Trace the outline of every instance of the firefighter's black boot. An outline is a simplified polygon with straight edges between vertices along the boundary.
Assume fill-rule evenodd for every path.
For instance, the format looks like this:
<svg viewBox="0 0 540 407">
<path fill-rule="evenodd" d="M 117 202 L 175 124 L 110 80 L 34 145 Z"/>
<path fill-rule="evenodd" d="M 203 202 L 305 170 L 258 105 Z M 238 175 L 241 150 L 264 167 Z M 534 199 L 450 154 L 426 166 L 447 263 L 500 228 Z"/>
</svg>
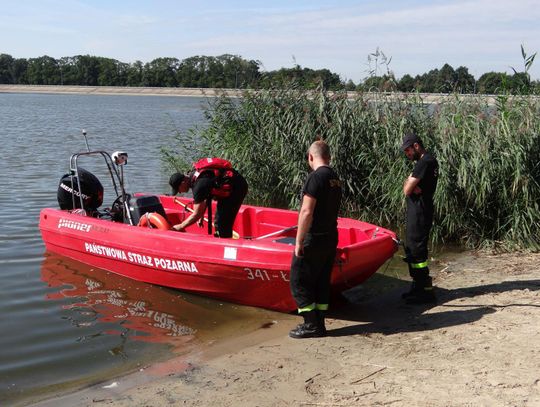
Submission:
<svg viewBox="0 0 540 407">
<path fill-rule="evenodd" d="M 303 338 L 321 337 L 325 336 L 325 332 L 321 328 L 319 325 L 318 315 L 316 309 L 311 311 L 303 312 L 301 314 L 304 319 L 304 323 L 300 324 L 294 329 L 289 332 L 289 336 L 296 339 Z"/>
<path fill-rule="evenodd" d="M 327 333 L 327 331 L 325 325 L 325 316 L 326 312 L 321 310 L 316 310 L 318 327 L 325 337 Z"/>
<path fill-rule="evenodd" d="M 419 271 L 416 269 L 412 268 L 410 261 L 407 257 L 406 260 L 407 264 L 408 262 L 409 274 L 412 279 L 412 282 L 409 291 L 405 292 L 401 294 L 402 299 L 406 299 L 410 297 L 415 296 L 419 290 L 420 289 L 417 282 L 420 278 Z"/>
<path fill-rule="evenodd" d="M 426 266 L 425 268 L 417 270 L 414 276 L 415 279 L 413 283 L 414 284 L 414 288 L 405 298 L 407 304 L 429 304 L 436 303 L 436 298 L 434 292 L 433 293 L 432 279 L 429 275 L 429 270 Z"/>
</svg>

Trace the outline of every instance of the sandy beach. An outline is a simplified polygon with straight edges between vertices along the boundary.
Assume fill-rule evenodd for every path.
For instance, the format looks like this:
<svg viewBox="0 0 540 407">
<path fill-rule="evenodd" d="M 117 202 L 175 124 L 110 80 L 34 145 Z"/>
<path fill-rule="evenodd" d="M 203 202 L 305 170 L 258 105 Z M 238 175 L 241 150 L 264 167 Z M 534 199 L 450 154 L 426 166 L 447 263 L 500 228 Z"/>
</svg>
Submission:
<svg viewBox="0 0 540 407">
<path fill-rule="evenodd" d="M 40 93 L 63 94 L 83 94 L 141 96 L 161 96 L 204 97 L 212 97 L 223 94 L 233 97 L 241 96 L 241 90 L 229 89 L 197 88 L 148 87 L 132 87 L 110 86 L 94 86 L 58 85 L 12 85 L 0 84 L 0 93 Z"/>
<path fill-rule="evenodd" d="M 133 87 L 111 86 L 87 86 L 65 85 L 12 85 L 0 84 L 0 93 L 40 93 L 63 94 L 112 95 L 139 96 L 159 96 L 182 97 L 213 97 L 221 95 L 225 95 L 229 97 L 238 97 L 242 96 L 243 89 L 192 88 L 158 87 Z M 464 100 L 478 98 L 484 98 L 488 104 L 494 104 L 496 100 L 495 95 L 446 94 L 413 93 L 414 97 L 420 97 L 427 103 L 439 103 L 449 99 L 453 99 L 458 98 Z M 399 99 L 405 99 L 412 95 L 408 93 L 396 92 L 389 93 L 369 92 L 362 93 L 367 99 L 376 100 L 389 97 Z M 357 92 L 349 91 L 347 96 L 352 99 L 358 95 Z"/>
<path fill-rule="evenodd" d="M 332 312 L 328 321 L 329 336 L 324 338 L 297 340 L 288 338 L 287 333 L 300 319 L 295 316 L 286 316 L 271 326 L 232 343 L 223 343 L 198 360 L 181 358 L 150 368 L 144 375 L 155 374 L 151 382 L 125 378 L 113 383 L 104 383 L 88 389 L 39 404 L 47 406 L 252 406 L 540 406 L 540 254 L 500 254 L 467 252 L 457 255 L 442 256 L 432 263 L 439 302 L 432 306 L 405 305 L 399 297 L 406 283 L 384 275 L 379 277 L 395 287 L 367 300 L 352 292 L 353 304 L 342 305 Z"/>
</svg>

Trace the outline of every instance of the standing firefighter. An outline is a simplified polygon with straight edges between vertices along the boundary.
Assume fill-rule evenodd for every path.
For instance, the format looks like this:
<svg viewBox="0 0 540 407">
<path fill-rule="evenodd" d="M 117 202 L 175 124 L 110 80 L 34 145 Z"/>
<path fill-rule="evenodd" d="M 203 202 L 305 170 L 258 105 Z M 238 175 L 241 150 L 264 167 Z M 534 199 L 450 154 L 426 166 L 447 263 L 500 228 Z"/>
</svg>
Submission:
<svg viewBox="0 0 540 407">
<path fill-rule="evenodd" d="M 408 263 L 410 275 L 413 281 L 410 291 L 402 295 L 407 303 L 414 304 L 432 303 L 436 301 L 432 285 L 432 279 L 429 275 L 428 260 L 428 248 L 429 234 L 432 226 L 434 210 L 433 197 L 436 189 L 438 176 L 438 163 L 435 157 L 425 150 L 421 139 L 415 133 L 407 133 L 403 138 L 403 143 L 401 147 L 408 159 L 416 162 L 412 173 L 404 182 L 403 189 L 407 205 L 405 261 Z"/>
<path fill-rule="evenodd" d="M 304 323 L 299 325 L 288 334 L 293 338 L 304 338 L 326 336 L 323 313 L 328 309 L 330 293 L 330 278 L 335 258 L 338 240 L 337 221 L 341 198 L 341 184 L 334 170 L 329 166 L 330 158 L 330 151 L 328 145 L 323 141 L 315 141 L 308 150 L 308 163 L 312 171 L 307 178 L 302 191 L 303 197 L 298 219 L 298 228 L 294 253 L 291 266 L 290 285 L 292 294 L 298 307 L 298 311 L 304 319 Z"/>
</svg>

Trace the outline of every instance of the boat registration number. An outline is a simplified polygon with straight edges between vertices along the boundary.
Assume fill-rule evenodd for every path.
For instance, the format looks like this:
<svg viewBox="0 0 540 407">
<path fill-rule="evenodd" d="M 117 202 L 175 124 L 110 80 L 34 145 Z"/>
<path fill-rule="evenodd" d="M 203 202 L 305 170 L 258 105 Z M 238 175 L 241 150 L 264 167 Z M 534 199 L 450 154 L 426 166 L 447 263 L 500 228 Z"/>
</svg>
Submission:
<svg viewBox="0 0 540 407">
<path fill-rule="evenodd" d="M 264 281 L 281 280 L 286 282 L 290 281 L 286 272 L 281 270 L 279 271 L 270 271 L 263 269 L 258 269 L 244 268 L 244 270 L 247 274 L 247 279 L 252 280 L 260 280 Z"/>
</svg>

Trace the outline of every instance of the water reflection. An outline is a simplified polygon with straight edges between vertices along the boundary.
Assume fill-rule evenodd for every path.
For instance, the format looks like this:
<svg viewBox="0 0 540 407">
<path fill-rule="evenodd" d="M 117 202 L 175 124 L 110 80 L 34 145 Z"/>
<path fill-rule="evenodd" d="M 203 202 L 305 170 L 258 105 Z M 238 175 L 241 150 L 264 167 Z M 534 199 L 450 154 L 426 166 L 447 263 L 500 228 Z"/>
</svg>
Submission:
<svg viewBox="0 0 540 407">
<path fill-rule="evenodd" d="M 14 332 L 22 331 L 17 321 L 26 327 L 24 335 L 5 335 L 4 350 L 0 358 L 0 405 L 25 402 L 53 393 L 62 392 L 103 381 L 177 355 L 184 355 L 194 362 L 210 346 L 228 338 L 234 338 L 258 329 L 281 316 L 271 311 L 225 303 L 128 279 L 52 253 L 45 253 L 40 272 L 40 279 L 47 286 L 35 287 L 34 301 L 26 308 L 14 297 L 12 305 L 17 311 L 11 325 Z"/>
<path fill-rule="evenodd" d="M 163 342 L 177 346 L 182 345 L 197 336 L 197 320 L 212 318 L 211 311 L 186 300 L 178 293 L 145 283 L 129 280 L 103 270 L 91 267 L 67 258 L 55 254 L 47 253 L 41 268 L 41 278 L 52 290 L 47 292 L 46 299 L 59 302 L 62 309 L 69 310 L 68 320 L 72 325 L 80 328 L 105 323 L 105 327 L 99 334 L 115 335 L 130 339 L 156 343 Z M 84 341 L 88 338 L 84 335 L 77 340 Z"/>
<path fill-rule="evenodd" d="M 273 321 L 277 314 L 271 311 L 221 302 L 213 299 L 191 295 L 175 290 L 129 279 L 53 253 L 46 253 L 41 269 L 41 279 L 50 287 L 45 296 L 47 300 L 57 301 L 63 310 L 69 311 L 69 319 L 71 324 L 78 327 L 106 324 L 105 334 L 126 336 L 133 340 L 157 343 L 165 343 L 176 347 L 185 346 L 186 342 L 195 339 L 204 342 L 214 341 L 222 337 L 256 329 L 266 321 Z"/>
</svg>

